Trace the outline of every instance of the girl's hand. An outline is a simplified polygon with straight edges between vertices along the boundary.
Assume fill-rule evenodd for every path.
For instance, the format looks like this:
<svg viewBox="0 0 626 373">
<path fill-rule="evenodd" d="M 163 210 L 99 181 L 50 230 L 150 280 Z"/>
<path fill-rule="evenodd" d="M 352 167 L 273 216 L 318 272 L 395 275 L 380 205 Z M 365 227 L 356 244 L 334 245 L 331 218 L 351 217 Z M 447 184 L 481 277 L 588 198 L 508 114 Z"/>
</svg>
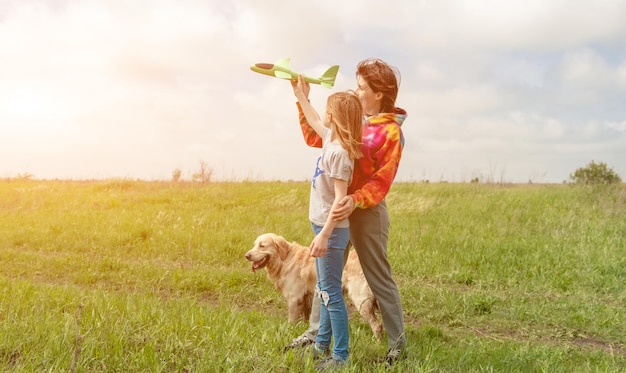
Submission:
<svg viewBox="0 0 626 373">
<path fill-rule="evenodd" d="M 301 74 L 299 74 L 297 80 L 295 81 L 290 81 L 295 95 L 298 98 L 303 98 L 308 100 L 308 98 L 310 90 L 310 84 L 304 80 Z"/>
<path fill-rule="evenodd" d="M 311 257 L 323 257 L 325 254 L 327 250 L 328 237 L 323 237 L 323 236 L 319 234 L 314 237 L 314 238 L 310 245 L 309 249 Z"/>
</svg>

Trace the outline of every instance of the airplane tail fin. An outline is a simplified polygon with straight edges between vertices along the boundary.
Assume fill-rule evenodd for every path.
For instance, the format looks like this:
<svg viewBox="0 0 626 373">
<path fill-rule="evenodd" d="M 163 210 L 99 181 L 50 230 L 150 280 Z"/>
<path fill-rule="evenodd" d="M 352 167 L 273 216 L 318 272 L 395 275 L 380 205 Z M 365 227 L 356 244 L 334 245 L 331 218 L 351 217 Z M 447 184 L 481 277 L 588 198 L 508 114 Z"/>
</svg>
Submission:
<svg viewBox="0 0 626 373">
<path fill-rule="evenodd" d="M 319 78 L 321 82 L 319 83 L 323 86 L 328 88 L 332 88 L 334 85 L 336 77 L 337 74 L 339 69 L 339 65 L 333 65 Z"/>
</svg>

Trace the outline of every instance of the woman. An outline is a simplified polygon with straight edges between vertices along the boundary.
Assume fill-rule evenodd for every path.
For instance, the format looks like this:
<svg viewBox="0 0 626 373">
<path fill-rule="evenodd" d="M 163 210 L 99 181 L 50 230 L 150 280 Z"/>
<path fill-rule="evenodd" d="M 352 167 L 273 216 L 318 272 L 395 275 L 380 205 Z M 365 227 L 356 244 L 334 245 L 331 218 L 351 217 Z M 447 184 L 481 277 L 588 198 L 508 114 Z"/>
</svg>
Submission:
<svg viewBox="0 0 626 373">
<path fill-rule="evenodd" d="M 330 214 L 334 220 L 340 221 L 349 217 L 350 225 L 350 240 L 359 256 L 365 276 L 379 304 L 384 324 L 388 337 L 388 350 L 385 362 L 390 365 L 395 362 L 406 345 L 402 305 L 398 289 L 391 273 L 391 268 L 387 258 L 387 244 L 390 222 L 385 199 L 397 172 L 402 153 L 404 142 L 401 126 L 406 117 L 406 111 L 395 106 L 399 87 L 397 70 L 380 59 L 365 59 L 358 64 L 356 73 L 357 83 L 356 92 L 361 102 L 364 115 L 362 149 L 363 157 L 355 161 L 353 179 L 348 189 L 348 195 L 340 201 L 340 207 L 333 209 Z M 298 106 L 301 128 L 306 142 L 309 146 L 321 147 L 321 139 L 308 124 L 300 106 Z M 319 311 L 313 310 L 309 330 L 294 340 L 288 348 L 303 346 L 312 342 L 310 336 L 316 332 L 316 324 L 319 325 Z M 295 90 L 296 83 L 292 82 Z"/>
</svg>

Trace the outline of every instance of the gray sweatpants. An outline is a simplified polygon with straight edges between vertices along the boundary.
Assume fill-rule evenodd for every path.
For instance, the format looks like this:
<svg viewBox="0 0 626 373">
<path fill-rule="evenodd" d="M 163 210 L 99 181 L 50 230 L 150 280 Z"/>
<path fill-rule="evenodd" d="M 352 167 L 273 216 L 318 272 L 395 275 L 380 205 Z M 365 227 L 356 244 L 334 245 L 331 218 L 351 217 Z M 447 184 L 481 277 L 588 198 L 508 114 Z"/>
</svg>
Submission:
<svg viewBox="0 0 626 373">
<path fill-rule="evenodd" d="M 387 256 L 387 246 L 390 221 L 385 200 L 378 205 L 368 209 L 355 209 L 350 218 L 350 240 L 359 257 L 364 274 L 372 291 L 378 302 L 381 312 L 384 326 L 388 336 L 388 347 L 402 349 L 406 346 L 403 312 L 399 291 L 391 273 L 391 268 Z M 319 329 L 320 305 L 320 298 L 317 292 L 314 296 L 309 323 L 309 328 L 303 335 L 314 341 Z"/>
</svg>

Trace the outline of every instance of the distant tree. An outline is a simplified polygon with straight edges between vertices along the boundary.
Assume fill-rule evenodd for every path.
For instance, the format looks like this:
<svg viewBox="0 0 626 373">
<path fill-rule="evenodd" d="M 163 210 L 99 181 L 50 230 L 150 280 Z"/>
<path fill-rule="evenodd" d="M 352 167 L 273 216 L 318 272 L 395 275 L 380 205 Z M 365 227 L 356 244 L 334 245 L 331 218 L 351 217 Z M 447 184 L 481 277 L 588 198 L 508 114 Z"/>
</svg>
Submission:
<svg viewBox="0 0 626 373">
<path fill-rule="evenodd" d="M 200 169 L 198 173 L 194 173 L 192 176 L 193 181 L 204 183 L 210 183 L 212 178 L 213 172 L 213 170 L 209 167 L 208 166 L 206 162 L 202 161 L 200 161 Z"/>
<path fill-rule="evenodd" d="M 612 168 L 608 168 L 606 164 L 602 162 L 597 163 L 592 160 L 590 164 L 585 167 L 578 168 L 574 173 L 570 174 L 570 179 L 577 184 L 612 184 L 621 182 L 621 178 Z"/>
<path fill-rule="evenodd" d="M 28 172 L 24 172 L 26 173 L 21 173 L 17 174 L 16 179 L 19 180 L 30 180 L 34 178 L 34 175 Z"/>
<path fill-rule="evenodd" d="M 182 172 L 181 170 L 177 168 L 172 173 L 172 181 L 175 182 L 179 182 L 181 178 Z"/>
</svg>

